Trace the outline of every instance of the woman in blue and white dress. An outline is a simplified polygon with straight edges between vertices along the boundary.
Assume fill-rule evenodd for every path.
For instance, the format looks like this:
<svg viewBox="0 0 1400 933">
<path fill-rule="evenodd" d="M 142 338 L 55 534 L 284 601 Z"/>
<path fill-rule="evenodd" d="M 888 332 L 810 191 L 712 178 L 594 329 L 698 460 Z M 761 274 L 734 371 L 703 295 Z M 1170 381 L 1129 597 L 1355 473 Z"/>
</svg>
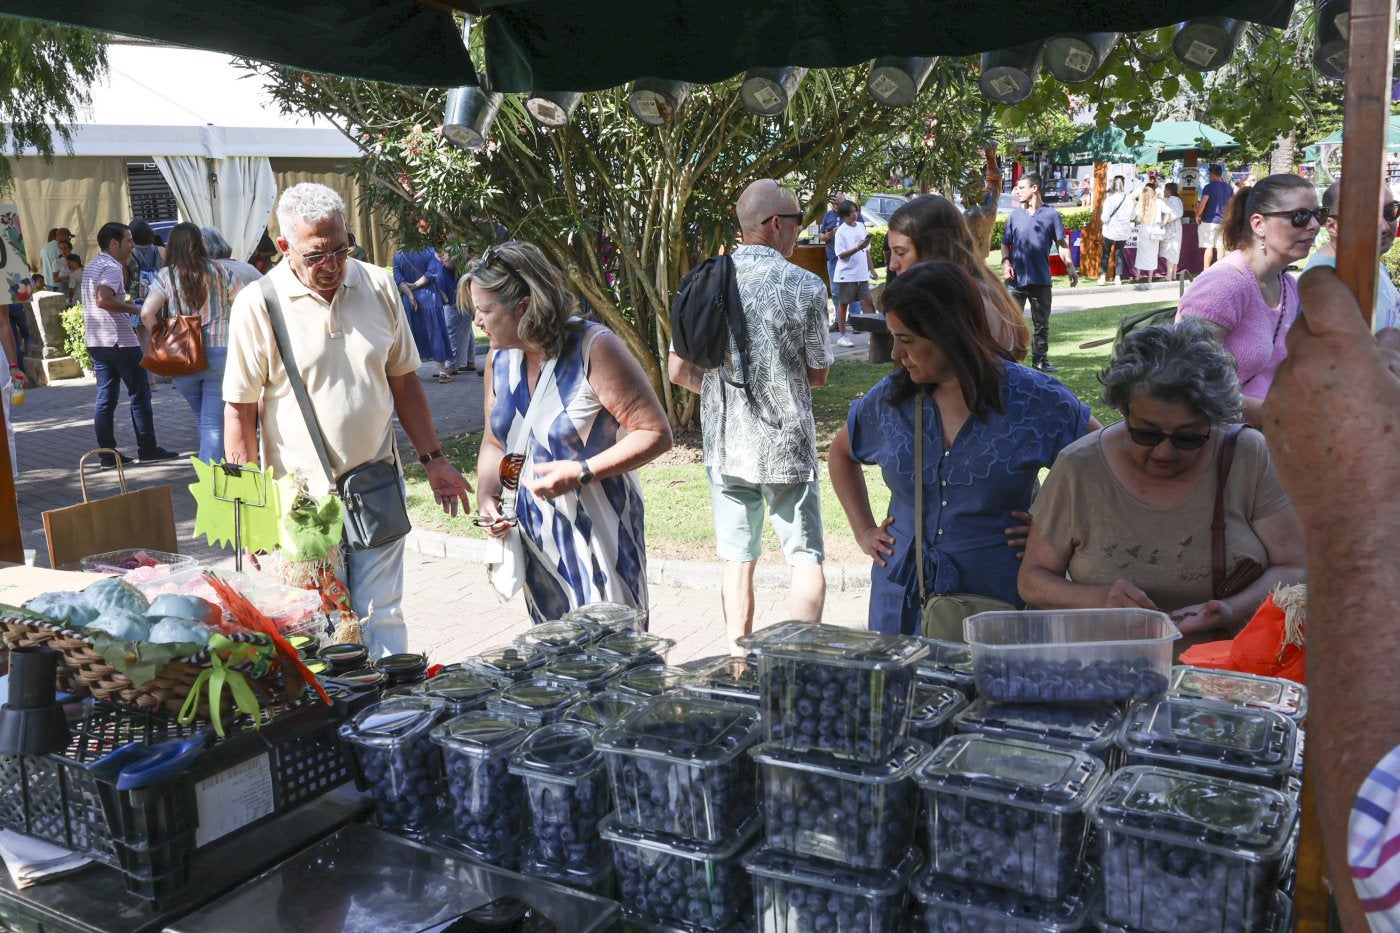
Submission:
<svg viewBox="0 0 1400 933">
<path fill-rule="evenodd" d="M 672 447 L 668 418 L 639 364 L 619 338 L 602 325 L 573 317 L 574 300 L 559 269 L 531 244 L 511 240 L 489 248 L 467 273 L 477 323 L 491 342 L 485 365 L 485 425 L 478 464 L 480 522 L 494 538 L 509 534 L 513 523 L 502 513 L 503 469 L 508 453 L 523 455 L 514 510 L 525 553 L 524 592 L 534 622 L 549 621 L 590 602 L 609 601 L 646 609 L 647 599 L 643 501 L 635 470 Z"/>
</svg>

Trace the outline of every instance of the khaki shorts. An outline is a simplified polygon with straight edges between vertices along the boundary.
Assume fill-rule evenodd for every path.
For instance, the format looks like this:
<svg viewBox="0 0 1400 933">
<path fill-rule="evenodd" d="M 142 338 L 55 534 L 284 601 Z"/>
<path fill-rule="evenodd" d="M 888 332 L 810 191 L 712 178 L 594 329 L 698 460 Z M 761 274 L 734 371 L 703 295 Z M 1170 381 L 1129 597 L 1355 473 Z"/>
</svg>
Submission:
<svg viewBox="0 0 1400 933">
<path fill-rule="evenodd" d="M 837 303 L 847 305 L 858 301 L 862 303 L 862 310 L 869 314 L 875 309 L 865 307 L 873 302 L 868 281 L 858 281 L 854 282 L 837 282 Z"/>
<path fill-rule="evenodd" d="M 707 467 L 715 521 L 717 553 L 725 561 L 744 562 L 756 560 L 762 553 L 761 539 L 765 507 L 790 565 L 818 565 L 824 561 L 823 534 L 818 485 L 816 481 L 781 484 L 754 483 L 737 477 L 716 473 Z"/>
<path fill-rule="evenodd" d="M 1199 223 L 1198 228 L 1198 245 L 1203 249 L 1224 250 L 1222 224 L 1218 223 Z"/>
</svg>

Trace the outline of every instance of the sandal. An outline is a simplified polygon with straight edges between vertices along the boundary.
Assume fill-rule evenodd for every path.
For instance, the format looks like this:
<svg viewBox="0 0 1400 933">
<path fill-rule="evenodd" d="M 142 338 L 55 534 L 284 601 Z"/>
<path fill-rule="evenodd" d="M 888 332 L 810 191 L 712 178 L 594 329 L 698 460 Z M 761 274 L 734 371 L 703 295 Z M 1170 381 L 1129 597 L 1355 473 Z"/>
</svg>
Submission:
<svg viewBox="0 0 1400 933">
<path fill-rule="evenodd" d="M 440 370 L 434 375 L 437 381 L 442 384 L 450 383 L 454 378 L 452 374 L 444 370 Z"/>
</svg>

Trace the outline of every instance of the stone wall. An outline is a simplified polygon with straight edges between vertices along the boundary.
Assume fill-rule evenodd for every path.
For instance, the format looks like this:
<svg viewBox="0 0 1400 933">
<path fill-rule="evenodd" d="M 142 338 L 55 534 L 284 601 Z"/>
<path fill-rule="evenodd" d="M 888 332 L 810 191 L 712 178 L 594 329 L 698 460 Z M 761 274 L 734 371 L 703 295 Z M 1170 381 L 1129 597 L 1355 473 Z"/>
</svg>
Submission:
<svg viewBox="0 0 1400 933">
<path fill-rule="evenodd" d="M 62 313 L 70 306 L 66 296 L 57 292 L 42 291 L 35 294 L 26 306 L 27 321 L 30 332 L 29 349 L 23 360 L 23 367 L 30 385 L 47 385 L 54 381 L 82 377 L 84 373 L 80 364 L 65 351 L 66 337 L 62 322 Z"/>
</svg>

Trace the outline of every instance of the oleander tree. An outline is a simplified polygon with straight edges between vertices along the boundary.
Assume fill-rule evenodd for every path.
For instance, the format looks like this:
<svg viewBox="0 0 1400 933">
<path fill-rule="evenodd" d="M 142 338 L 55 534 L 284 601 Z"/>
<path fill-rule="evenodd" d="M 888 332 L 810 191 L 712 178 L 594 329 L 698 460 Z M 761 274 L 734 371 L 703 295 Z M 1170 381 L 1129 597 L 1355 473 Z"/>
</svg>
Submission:
<svg viewBox="0 0 1400 933">
<path fill-rule="evenodd" d="M 496 222 L 543 249 L 565 273 L 572 287 L 640 359 L 676 426 L 691 426 L 697 414 L 695 397 L 671 387 L 665 376 L 670 333 L 668 306 L 682 276 L 701 258 L 713 254 L 738 235 L 733 206 L 744 186 L 758 177 L 785 179 L 804 204 L 808 223 L 820 219 L 828 191 L 856 187 L 860 178 L 887 174 L 918 156 L 920 173 L 957 178 L 966 165 L 981 166 L 980 145 L 991 138 L 991 106 L 980 99 L 967 61 L 941 60 L 913 108 L 885 109 L 865 91 L 865 68 L 812 71 L 784 116 L 770 120 L 750 114 L 741 104 L 738 79 L 695 88 L 674 123 L 658 129 L 632 117 L 622 88 L 586 94 L 566 127 L 544 130 L 531 121 L 519 97 L 505 99 L 484 149 L 468 154 L 441 137 L 445 92 L 302 74 L 270 65 L 248 63 L 285 110 L 326 118 L 359 144 L 364 155 L 351 166 L 378 208 L 393 218 L 409 243 L 415 218 L 426 213 L 455 237 L 483 246 Z"/>
<path fill-rule="evenodd" d="M 3 153 L 19 154 L 28 148 L 36 151 L 47 160 L 53 159 L 56 142 L 66 148 L 71 143 L 71 126 L 79 122 L 90 105 L 89 85 L 107 74 L 106 36 L 100 33 L 41 22 L 5 17 L 0 35 L 0 123 L 0 195 L 8 192 L 12 184 L 12 169 Z"/>
</svg>

